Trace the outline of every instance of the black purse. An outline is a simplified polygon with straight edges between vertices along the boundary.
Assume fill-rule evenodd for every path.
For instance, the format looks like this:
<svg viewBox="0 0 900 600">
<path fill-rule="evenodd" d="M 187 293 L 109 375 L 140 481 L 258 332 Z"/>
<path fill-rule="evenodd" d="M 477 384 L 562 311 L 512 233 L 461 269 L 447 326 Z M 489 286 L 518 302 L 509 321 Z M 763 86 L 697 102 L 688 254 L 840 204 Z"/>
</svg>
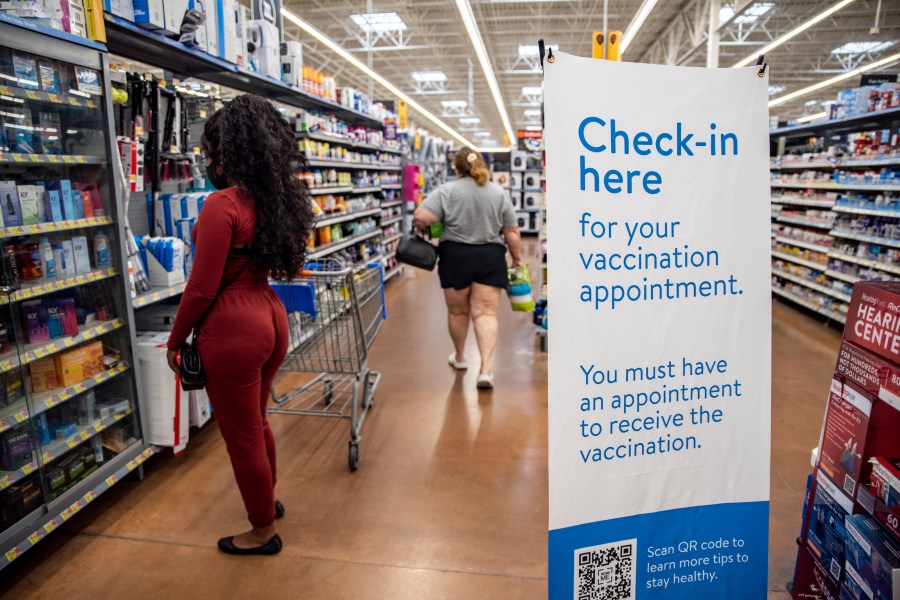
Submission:
<svg viewBox="0 0 900 600">
<path fill-rule="evenodd" d="M 216 296 L 209 305 L 195 325 L 191 341 L 183 343 L 180 349 L 179 376 L 181 383 L 182 391 L 193 391 L 203 389 L 206 384 L 206 377 L 198 348 L 198 342 L 201 325 L 225 289 L 235 282 L 250 262 L 249 259 L 233 278 L 224 286 L 219 289 Z"/>
<path fill-rule="evenodd" d="M 430 271 L 434 270 L 437 260 L 437 249 L 434 245 L 420 237 L 415 235 L 407 235 L 399 240 L 396 253 L 396 257 L 399 262 Z"/>
</svg>

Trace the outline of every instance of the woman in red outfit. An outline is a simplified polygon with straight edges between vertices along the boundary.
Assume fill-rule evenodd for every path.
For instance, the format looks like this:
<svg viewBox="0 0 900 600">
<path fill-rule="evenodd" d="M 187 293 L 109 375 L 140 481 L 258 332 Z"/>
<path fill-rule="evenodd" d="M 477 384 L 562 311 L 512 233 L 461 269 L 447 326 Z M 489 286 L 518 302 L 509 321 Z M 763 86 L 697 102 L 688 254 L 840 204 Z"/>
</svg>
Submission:
<svg viewBox="0 0 900 600">
<path fill-rule="evenodd" d="M 289 125 L 269 102 L 258 96 L 246 95 L 235 98 L 207 121 L 202 141 L 210 180 L 219 191 L 208 196 L 192 234 L 195 251 L 193 267 L 168 343 L 169 366 L 177 373 L 177 353 L 193 329 L 199 328 L 198 350 L 206 373 L 207 390 L 252 527 L 250 531 L 218 540 L 219 549 L 230 554 L 276 554 L 283 546 L 273 523 L 285 510 L 275 498 L 276 464 L 274 439 L 266 417 L 266 406 L 272 383 L 287 351 L 288 326 L 285 308 L 268 284 L 268 278 L 287 280 L 301 268 L 313 218 L 305 187 L 292 171 L 304 166 Z"/>
</svg>

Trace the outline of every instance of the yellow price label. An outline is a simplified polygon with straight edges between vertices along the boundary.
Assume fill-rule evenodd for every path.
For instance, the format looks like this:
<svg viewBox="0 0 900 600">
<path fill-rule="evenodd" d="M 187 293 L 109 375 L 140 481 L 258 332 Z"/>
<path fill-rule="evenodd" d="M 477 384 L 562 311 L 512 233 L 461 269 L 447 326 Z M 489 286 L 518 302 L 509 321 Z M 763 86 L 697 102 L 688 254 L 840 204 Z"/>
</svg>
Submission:
<svg viewBox="0 0 900 600">
<path fill-rule="evenodd" d="M 81 393 L 85 391 L 85 387 L 83 383 L 78 383 L 73 386 L 73 390 L 77 393 Z"/>
<path fill-rule="evenodd" d="M 86 160 L 84 156 L 76 156 L 75 161 L 76 159 L 76 163 L 81 164 L 85 164 L 86 162 Z"/>
<path fill-rule="evenodd" d="M 48 97 L 48 98 L 51 102 L 55 103 L 59 103 L 60 102 L 60 98 L 56 94 L 50 93 L 49 92 Z"/>
<path fill-rule="evenodd" d="M 72 514 L 74 514 L 80 511 L 83 505 L 81 500 L 79 500 L 79 501 L 72 505 L 71 510 L 72 508 Z"/>
<path fill-rule="evenodd" d="M 99 432 L 103 430 L 103 426 L 102 423 L 97 422 L 94 426 L 95 431 L 99 433 Z"/>
<path fill-rule="evenodd" d="M 90 503 L 94 498 L 94 493 L 95 492 L 91 491 L 86 494 L 85 493 L 84 499 L 85 503 Z"/>
<path fill-rule="evenodd" d="M 61 517 L 63 521 L 67 521 L 74 513 L 73 513 L 71 506 L 61 513 Z"/>
<path fill-rule="evenodd" d="M 32 155 L 28 155 L 32 163 L 42 163 L 47 162 L 47 161 L 44 156 L 35 154 L 30 154 Z"/>
<path fill-rule="evenodd" d="M 20 555 L 22 551 L 17 547 L 16 547 L 6 553 L 5 556 L 8 562 L 12 562 L 14 560 Z"/>
<path fill-rule="evenodd" d="M 74 448 L 78 443 L 77 439 L 72 439 L 74 440 L 70 440 L 67 444 L 69 448 Z"/>
<path fill-rule="evenodd" d="M 28 91 L 27 90 L 26 95 L 29 99 L 34 100 L 38 99 L 38 95 L 36 92 L 32 91 Z"/>
<path fill-rule="evenodd" d="M 27 414 L 26 410 L 16 414 L 15 416 L 15 420 L 19 423 L 20 423 L 24 422 L 27 418 Z"/>
<path fill-rule="evenodd" d="M 55 406 L 62 401 L 68 398 L 68 396 L 61 394 L 60 396 L 48 399 L 44 403 L 45 408 L 49 409 Z"/>
<path fill-rule="evenodd" d="M 83 431 L 80 435 L 81 440 L 86 440 L 91 436 L 90 432 L 86 430 L 87 431 Z"/>
<path fill-rule="evenodd" d="M 126 414 L 126 412 L 121 412 L 123 413 L 118 413 L 114 416 L 114 420 L 117 421 L 121 420 Z"/>
<path fill-rule="evenodd" d="M 26 156 L 21 154 L 13 154 L 13 160 L 16 162 L 25 162 L 26 158 Z"/>
<path fill-rule="evenodd" d="M 75 162 L 75 160 L 73 156 L 67 156 L 69 155 L 65 156 L 64 155 L 63 159 L 65 163 L 70 164 Z"/>
<path fill-rule="evenodd" d="M 0 432 L 7 430 L 11 426 L 9 422 L 5 420 L 1 420 L 3 421 L 0 421 Z"/>
<path fill-rule="evenodd" d="M 51 155 L 48 158 L 49 162 L 52 163 L 56 164 L 60 162 L 59 156 Z"/>
<path fill-rule="evenodd" d="M 44 525 L 44 529 L 47 533 L 51 533 L 56 527 L 57 526 L 55 520 L 52 520 Z"/>
<path fill-rule="evenodd" d="M 29 536 L 28 539 L 32 546 L 33 545 L 37 543 L 40 540 L 41 536 L 40 532 L 36 532 Z"/>
<path fill-rule="evenodd" d="M 111 487 L 112 486 L 118 481 L 116 477 L 114 476 L 109 476 L 105 481 L 107 485 Z"/>
<path fill-rule="evenodd" d="M 127 467 L 129 471 L 132 471 L 139 465 L 133 460 L 127 464 Z"/>
<path fill-rule="evenodd" d="M 34 463 L 30 463 L 22 467 L 22 473 L 27 476 L 28 475 L 32 473 L 35 467 Z"/>
<path fill-rule="evenodd" d="M 64 341 L 64 344 L 66 347 L 70 347 L 75 345 L 75 341 L 73 339 L 69 338 Z"/>
</svg>

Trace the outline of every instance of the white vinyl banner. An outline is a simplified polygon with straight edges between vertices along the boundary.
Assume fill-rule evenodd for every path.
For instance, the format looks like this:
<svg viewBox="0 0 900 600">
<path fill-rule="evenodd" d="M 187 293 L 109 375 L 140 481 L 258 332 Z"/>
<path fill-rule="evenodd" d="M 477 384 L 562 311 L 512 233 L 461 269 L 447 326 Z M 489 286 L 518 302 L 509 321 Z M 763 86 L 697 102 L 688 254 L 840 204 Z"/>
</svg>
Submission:
<svg viewBox="0 0 900 600">
<path fill-rule="evenodd" d="M 549 281 L 549 578 L 551 599 L 621 600 L 651 598 L 755 600 L 766 597 L 770 445 L 771 317 L 767 81 L 758 68 L 708 69 L 611 62 L 558 54 L 546 64 L 544 85 L 547 170 Z"/>
</svg>

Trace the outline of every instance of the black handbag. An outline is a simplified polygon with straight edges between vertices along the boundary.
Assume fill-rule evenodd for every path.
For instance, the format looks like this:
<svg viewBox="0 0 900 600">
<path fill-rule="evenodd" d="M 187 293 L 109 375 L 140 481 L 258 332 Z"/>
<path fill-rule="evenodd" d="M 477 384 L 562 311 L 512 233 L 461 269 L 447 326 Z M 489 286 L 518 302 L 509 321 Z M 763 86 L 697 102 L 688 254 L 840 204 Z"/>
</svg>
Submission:
<svg viewBox="0 0 900 600">
<path fill-rule="evenodd" d="M 235 282 L 250 262 L 249 260 L 227 284 L 220 288 L 216 296 L 209 305 L 195 325 L 191 341 L 183 343 L 180 349 L 179 375 L 182 391 L 193 391 L 203 389 L 206 384 L 206 377 L 198 348 L 198 342 L 201 325 L 225 289 Z"/>
<path fill-rule="evenodd" d="M 415 235 L 407 235 L 399 240 L 396 253 L 396 257 L 399 262 L 430 271 L 434 270 L 437 260 L 437 249 L 434 245 L 420 237 Z"/>
</svg>

